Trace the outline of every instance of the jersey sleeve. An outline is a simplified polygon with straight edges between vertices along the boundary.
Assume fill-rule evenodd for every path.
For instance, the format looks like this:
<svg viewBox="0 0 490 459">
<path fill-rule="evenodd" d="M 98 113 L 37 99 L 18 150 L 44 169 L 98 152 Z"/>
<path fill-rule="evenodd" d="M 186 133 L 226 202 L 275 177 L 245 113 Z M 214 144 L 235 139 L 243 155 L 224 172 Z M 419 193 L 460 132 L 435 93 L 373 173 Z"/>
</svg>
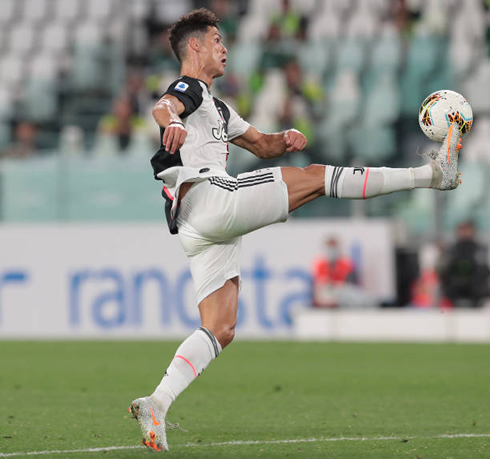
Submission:
<svg viewBox="0 0 490 459">
<path fill-rule="evenodd" d="M 182 119 L 188 116 L 198 109 L 204 99 L 202 94 L 203 90 L 198 80 L 184 76 L 173 82 L 168 88 L 164 95 L 167 94 L 174 96 L 182 102 L 185 108 L 184 112 L 180 116 Z"/>
<path fill-rule="evenodd" d="M 226 105 L 230 114 L 228 122 L 228 140 L 233 140 L 233 139 L 242 135 L 248 130 L 251 125 L 236 113 L 236 111 L 227 104 Z"/>
</svg>

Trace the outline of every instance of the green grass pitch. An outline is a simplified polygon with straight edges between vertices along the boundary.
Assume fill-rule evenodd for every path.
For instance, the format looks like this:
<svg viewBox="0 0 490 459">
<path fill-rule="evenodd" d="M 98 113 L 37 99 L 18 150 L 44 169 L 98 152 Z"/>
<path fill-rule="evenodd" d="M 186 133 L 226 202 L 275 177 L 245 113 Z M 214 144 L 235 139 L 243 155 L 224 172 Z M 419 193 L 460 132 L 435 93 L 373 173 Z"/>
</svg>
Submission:
<svg viewBox="0 0 490 459">
<path fill-rule="evenodd" d="M 426 344 L 394 344 L 258 342 L 235 342 L 181 396 L 170 410 L 169 421 L 178 423 L 189 432 L 169 431 L 170 457 L 179 458 L 451 458 L 490 458 L 490 345 Z M 72 458 L 97 457 L 131 458 L 150 457 L 151 452 L 139 447 L 140 435 L 137 423 L 130 418 L 127 407 L 132 399 L 150 393 L 159 381 L 178 344 L 166 342 L 0 342 L 0 457 L 32 457 L 18 454 L 22 452 L 48 452 L 38 457 Z M 78 451 L 115 446 L 126 448 L 114 450 Z"/>
</svg>

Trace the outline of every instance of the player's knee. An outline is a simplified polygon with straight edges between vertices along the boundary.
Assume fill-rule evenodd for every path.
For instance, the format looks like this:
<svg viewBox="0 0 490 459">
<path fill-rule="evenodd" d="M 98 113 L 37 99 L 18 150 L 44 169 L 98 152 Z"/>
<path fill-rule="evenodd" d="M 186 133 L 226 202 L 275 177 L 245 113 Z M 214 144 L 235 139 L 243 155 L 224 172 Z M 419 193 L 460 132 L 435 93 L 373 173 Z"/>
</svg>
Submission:
<svg viewBox="0 0 490 459">
<path fill-rule="evenodd" d="M 221 328 L 219 332 L 215 335 L 222 347 L 223 348 L 224 348 L 232 342 L 234 338 L 235 334 L 235 330 L 236 322 L 235 323 L 227 325 L 227 326 Z"/>
<path fill-rule="evenodd" d="M 304 168 L 304 171 L 308 174 L 314 177 L 316 177 L 323 178 L 325 174 L 325 166 L 320 164 L 310 164 Z"/>
</svg>

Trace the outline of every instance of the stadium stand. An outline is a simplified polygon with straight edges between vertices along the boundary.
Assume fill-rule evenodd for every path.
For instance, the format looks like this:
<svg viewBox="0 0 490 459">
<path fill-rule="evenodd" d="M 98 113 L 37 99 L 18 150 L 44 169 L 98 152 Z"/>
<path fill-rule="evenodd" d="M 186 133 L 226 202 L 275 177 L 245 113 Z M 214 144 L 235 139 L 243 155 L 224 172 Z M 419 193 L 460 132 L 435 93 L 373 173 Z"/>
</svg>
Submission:
<svg viewBox="0 0 490 459">
<path fill-rule="evenodd" d="M 151 106 L 176 75 L 177 67 L 168 47 L 166 29 L 179 16 L 194 7 L 207 6 L 220 13 L 229 54 L 228 74 L 212 90 L 231 103 L 263 131 L 282 129 L 288 122 L 306 131 L 311 144 L 302 157 L 281 159 L 274 164 L 300 164 L 310 162 L 346 163 L 400 166 L 417 163 L 414 151 L 430 146 L 418 129 L 416 118 L 419 103 L 433 90 L 448 87 L 462 92 L 470 101 L 478 121 L 465 149 L 469 163 L 463 169 L 478 190 L 464 190 L 451 200 L 457 208 L 469 211 L 488 229 L 488 194 L 478 166 L 489 161 L 484 146 L 489 134 L 490 25 L 488 2 L 479 0 L 457 1 L 321 0 L 245 0 L 237 1 L 215 0 L 3 0 L 0 15 L 0 157 L 4 158 L 2 188 L 2 219 L 15 221 L 38 215 L 40 220 L 70 219 L 71 211 L 39 211 L 7 212 L 18 206 L 15 181 L 35 158 L 13 158 L 18 123 L 30 122 L 36 134 L 34 155 L 56 163 L 61 158 L 74 157 L 81 161 L 89 159 L 101 178 L 98 186 L 116 193 L 121 184 L 111 182 L 112 169 L 104 162 L 127 160 L 133 169 L 138 161 L 143 170 L 159 139 L 150 115 Z M 400 217 L 416 234 L 433 227 L 426 219 L 431 206 L 416 194 L 382 200 L 384 208 L 380 211 L 380 203 L 364 205 L 365 215 Z M 229 171 L 258 167 L 257 160 L 232 148 Z M 124 98 L 129 105 L 127 140 L 123 145 L 117 135 L 120 112 L 115 107 Z M 298 62 L 300 71 L 297 89 L 288 84 L 286 69 L 291 62 Z M 161 215 L 155 202 L 145 214 L 129 209 L 134 218 L 157 219 Z M 137 166 L 133 180 L 152 193 L 150 172 L 146 177 Z M 300 212 L 301 217 L 331 215 L 319 205 Z M 82 218 L 97 220 L 102 218 L 95 208 L 87 205 Z M 70 192 L 58 207 L 81 206 Z M 457 222 L 449 211 L 444 217 L 450 231 Z M 122 217 L 117 209 L 103 214 L 104 219 Z M 342 214 L 348 213 L 349 203 L 342 203 Z M 67 162 L 63 170 L 69 174 L 72 164 Z M 134 75 L 139 75 L 141 81 L 136 85 Z M 63 169 L 53 166 L 55 175 Z"/>
</svg>

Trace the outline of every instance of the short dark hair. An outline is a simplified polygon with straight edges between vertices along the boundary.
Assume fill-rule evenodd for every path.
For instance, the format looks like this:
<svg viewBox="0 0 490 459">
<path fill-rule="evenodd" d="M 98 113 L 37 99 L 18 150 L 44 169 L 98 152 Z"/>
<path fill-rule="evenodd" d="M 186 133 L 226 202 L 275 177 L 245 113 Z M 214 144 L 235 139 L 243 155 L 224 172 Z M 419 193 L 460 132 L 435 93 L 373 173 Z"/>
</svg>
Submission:
<svg viewBox="0 0 490 459">
<path fill-rule="evenodd" d="M 177 22 L 172 25 L 169 38 L 172 49 L 180 63 L 184 57 L 188 39 L 193 36 L 202 40 L 204 35 L 207 31 L 208 27 L 218 27 L 220 20 L 214 13 L 204 8 L 199 8 L 201 9 L 194 10 L 188 14 L 181 17 Z"/>
</svg>

